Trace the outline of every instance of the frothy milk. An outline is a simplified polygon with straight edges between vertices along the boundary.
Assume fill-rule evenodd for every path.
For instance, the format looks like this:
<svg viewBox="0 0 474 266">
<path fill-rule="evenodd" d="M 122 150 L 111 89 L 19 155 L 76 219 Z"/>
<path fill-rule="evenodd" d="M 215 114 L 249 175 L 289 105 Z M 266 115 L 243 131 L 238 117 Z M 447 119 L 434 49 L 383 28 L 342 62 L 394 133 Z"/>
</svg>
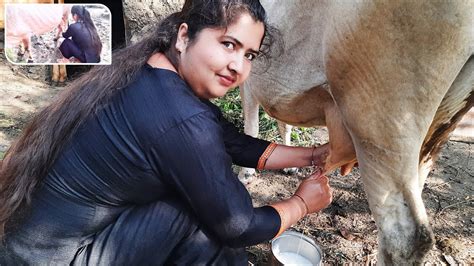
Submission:
<svg viewBox="0 0 474 266">
<path fill-rule="evenodd" d="M 309 260 L 302 256 L 298 254 L 291 252 L 281 252 L 283 253 L 275 254 L 276 257 L 282 264 L 287 265 L 314 265 Z"/>
</svg>

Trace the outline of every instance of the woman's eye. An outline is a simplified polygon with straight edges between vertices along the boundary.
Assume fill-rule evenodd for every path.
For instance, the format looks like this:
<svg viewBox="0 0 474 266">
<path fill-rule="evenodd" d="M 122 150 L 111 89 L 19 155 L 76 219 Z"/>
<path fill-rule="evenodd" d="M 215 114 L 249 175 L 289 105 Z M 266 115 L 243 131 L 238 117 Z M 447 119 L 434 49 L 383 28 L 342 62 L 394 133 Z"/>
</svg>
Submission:
<svg viewBox="0 0 474 266">
<path fill-rule="evenodd" d="M 223 42 L 223 45 L 227 48 L 233 50 L 234 48 L 234 44 L 231 42 Z"/>
<path fill-rule="evenodd" d="M 249 53 L 244 56 L 250 61 L 254 60 L 256 57 L 256 55 L 252 53 Z"/>
</svg>

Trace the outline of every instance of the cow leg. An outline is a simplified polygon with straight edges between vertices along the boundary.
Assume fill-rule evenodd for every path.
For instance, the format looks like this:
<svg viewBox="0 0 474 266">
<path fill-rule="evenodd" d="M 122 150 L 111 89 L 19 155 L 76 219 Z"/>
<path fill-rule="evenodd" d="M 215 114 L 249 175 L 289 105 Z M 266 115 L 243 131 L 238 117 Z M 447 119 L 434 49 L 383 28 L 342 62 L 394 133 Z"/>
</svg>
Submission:
<svg viewBox="0 0 474 266">
<path fill-rule="evenodd" d="M 245 83 L 240 87 L 240 93 L 242 104 L 244 120 L 244 133 L 248 135 L 253 137 L 257 137 L 259 129 L 258 124 L 259 120 L 258 113 L 259 106 L 257 101 L 251 94 L 248 88 L 249 84 Z M 242 183 L 247 184 L 251 182 L 255 177 L 255 169 L 251 168 L 242 167 L 238 175 L 239 179 Z"/>
<path fill-rule="evenodd" d="M 66 69 L 66 65 L 59 65 L 55 64 L 52 68 L 51 81 L 51 86 L 58 86 L 59 84 L 63 84 L 66 80 L 67 76 Z"/>
<path fill-rule="evenodd" d="M 399 265 L 403 262 L 409 264 L 419 264 L 432 245 L 433 237 L 421 196 L 421 190 L 418 179 L 418 157 L 421 145 L 421 141 L 415 138 L 424 133 L 418 132 L 410 132 L 398 124 L 398 133 L 395 128 L 391 128 L 385 132 L 387 128 L 383 121 L 392 120 L 398 116 L 405 117 L 410 113 L 400 113 L 396 104 L 394 109 L 383 113 L 388 117 L 374 117 L 370 125 L 361 118 L 366 110 L 364 102 L 359 99 L 353 98 L 349 107 L 342 103 L 341 115 L 346 124 L 354 144 L 364 186 L 370 207 L 379 228 L 379 249 L 378 260 L 380 264 Z M 391 136 L 383 136 L 387 133 Z M 332 121 L 328 117 L 328 122 Z M 330 140 L 332 138 L 330 130 Z"/>
<path fill-rule="evenodd" d="M 52 65 L 51 81 L 50 85 L 52 86 L 56 86 L 58 85 L 59 77 L 59 65 L 53 64 L 55 65 Z"/>
<path fill-rule="evenodd" d="M 403 13 L 398 4 L 388 5 L 384 13 L 370 7 L 361 13 L 365 4 L 337 9 L 340 20 L 328 30 L 325 40 L 325 66 L 332 94 L 354 144 L 368 201 L 378 227 L 379 246 L 378 259 L 379 264 L 402 265 L 421 264 L 434 242 L 426 211 L 422 202 L 419 169 L 420 152 L 425 138 L 441 102 L 470 54 L 471 39 L 461 37 L 470 32 L 472 28 L 458 25 L 470 25 L 470 12 L 466 12 L 464 7 L 452 5 L 450 12 L 437 12 L 443 8 L 437 2 L 409 1 L 403 3 Z M 442 18 L 424 17 L 423 23 L 419 23 L 419 10 L 429 10 L 456 21 L 448 23 L 443 23 L 443 27 L 433 27 Z M 412 27 L 400 27 L 399 21 Z M 413 42 L 424 43 L 423 49 Z M 359 11 L 359 17 L 354 16 Z"/>
<path fill-rule="evenodd" d="M 66 65 L 59 65 L 59 81 L 60 83 L 64 83 L 66 81 L 67 75 L 66 69 Z"/>
<path fill-rule="evenodd" d="M 474 105 L 474 56 L 471 56 L 458 75 L 443 99 L 423 143 L 423 147 L 420 153 L 419 178 L 419 184 L 421 189 L 432 167 L 433 163 L 437 158 L 441 148 L 449 139 L 449 135 L 455 128 L 462 118 Z"/>
<path fill-rule="evenodd" d="M 283 144 L 286 145 L 290 146 L 291 144 L 291 134 L 292 126 L 281 121 L 277 120 L 279 131 L 283 141 Z"/>
<path fill-rule="evenodd" d="M 22 39 L 22 42 L 24 46 L 24 52 L 23 57 L 27 56 L 26 57 L 27 64 L 28 63 L 32 63 L 33 61 L 31 50 L 32 46 L 31 45 L 31 35 L 29 34 L 26 38 Z"/>
<path fill-rule="evenodd" d="M 389 97 L 392 103 L 386 104 L 380 99 L 374 99 L 369 113 L 367 103 L 372 100 L 363 99 L 363 92 L 351 93 L 345 89 L 343 97 L 341 88 L 347 88 L 346 80 L 336 80 L 331 90 L 336 96 L 338 108 L 354 144 L 364 186 L 370 207 L 379 228 L 379 247 L 378 260 L 380 264 L 399 265 L 405 263 L 410 264 L 419 264 L 432 245 L 433 237 L 421 196 L 421 191 L 418 181 L 418 158 L 422 142 L 421 136 L 425 134 L 429 124 L 419 125 L 415 118 L 405 120 L 400 118 L 412 117 L 413 113 L 400 107 L 404 104 L 402 98 Z M 425 118 L 431 116 L 428 112 L 420 115 Z M 378 91 L 373 87 L 371 93 Z"/>
<path fill-rule="evenodd" d="M 292 126 L 281 121 L 277 120 L 280 136 L 282 137 L 283 143 L 284 145 L 291 146 L 291 136 Z M 283 172 L 287 174 L 294 174 L 296 173 L 298 168 L 286 168 L 282 170 L 284 171 Z"/>
<path fill-rule="evenodd" d="M 418 166 L 417 159 L 419 152 L 417 144 L 413 147 L 392 145 L 383 145 L 375 139 L 363 139 L 356 137 L 355 140 L 357 153 L 362 179 L 371 210 L 377 223 L 379 230 L 378 238 L 379 248 L 378 260 L 381 264 L 398 265 L 401 261 L 410 264 L 421 264 L 424 256 L 431 248 L 433 243 L 433 236 L 421 196 L 422 190 L 419 185 Z"/>
<path fill-rule="evenodd" d="M 24 39 L 20 40 L 20 42 L 18 48 L 17 57 L 18 55 L 21 59 L 23 57 L 26 51 L 25 52 L 26 47 L 25 46 L 25 42 L 22 40 Z"/>
<path fill-rule="evenodd" d="M 421 264 L 424 257 L 431 248 L 434 241 L 421 195 L 424 176 L 419 176 L 419 159 L 424 137 L 427 133 L 435 113 L 446 91 L 445 87 L 452 78 L 446 73 L 432 65 L 430 71 L 446 74 L 446 82 L 431 83 L 427 77 L 423 80 L 413 80 L 408 82 L 416 85 L 405 90 L 397 85 L 407 82 L 406 78 L 389 85 L 390 80 L 367 80 L 356 71 L 348 74 L 345 70 L 346 61 L 338 61 L 328 63 L 329 78 L 332 82 L 331 89 L 346 127 L 354 143 L 364 185 L 370 207 L 379 228 L 379 245 L 378 260 L 382 265 Z M 430 91 L 417 91 L 423 97 L 409 101 L 405 96 L 421 88 L 430 88 Z M 350 89 L 355 83 L 362 87 Z M 354 51 L 351 56 L 357 55 Z M 460 62 L 451 62 L 455 65 Z M 393 74 L 398 75 L 394 69 Z"/>
<path fill-rule="evenodd" d="M 24 59 L 26 54 L 27 54 L 27 48 L 28 43 L 26 38 L 22 38 L 19 43 L 17 55 L 17 61 L 20 62 Z"/>
</svg>

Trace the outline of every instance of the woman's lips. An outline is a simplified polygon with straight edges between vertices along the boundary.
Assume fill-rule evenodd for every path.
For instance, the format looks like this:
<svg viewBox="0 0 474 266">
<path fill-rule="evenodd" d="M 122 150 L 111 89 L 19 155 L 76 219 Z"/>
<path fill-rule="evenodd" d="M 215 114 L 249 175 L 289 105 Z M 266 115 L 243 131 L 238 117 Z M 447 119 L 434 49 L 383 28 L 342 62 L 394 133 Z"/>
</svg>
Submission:
<svg viewBox="0 0 474 266">
<path fill-rule="evenodd" d="M 229 87 L 233 84 L 235 83 L 235 78 L 231 77 L 232 76 L 220 75 L 218 74 L 220 84 L 224 86 Z"/>
</svg>

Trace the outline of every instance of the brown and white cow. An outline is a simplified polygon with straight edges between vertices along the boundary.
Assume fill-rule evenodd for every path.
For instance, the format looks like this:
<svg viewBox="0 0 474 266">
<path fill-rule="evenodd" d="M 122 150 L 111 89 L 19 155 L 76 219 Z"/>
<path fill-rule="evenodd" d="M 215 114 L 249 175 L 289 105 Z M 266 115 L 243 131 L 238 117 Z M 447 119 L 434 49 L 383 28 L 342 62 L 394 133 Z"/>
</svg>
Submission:
<svg viewBox="0 0 474 266">
<path fill-rule="evenodd" d="M 389 1 L 301 0 L 283 1 L 262 0 L 271 22 L 281 30 L 285 46 L 282 54 L 273 58 L 267 71 L 264 66 L 254 68 L 254 74 L 243 87 L 242 93 L 246 122 L 246 132 L 256 134 L 255 123 L 257 119 L 257 101 L 273 117 L 290 124 L 302 126 L 328 126 L 331 151 L 324 171 L 328 172 L 343 165 L 351 165 L 357 158 L 369 204 L 377 224 L 379 245 L 378 260 L 379 264 L 400 265 L 420 264 L 433 243 L 433 236 L 421 196 L 423 185 L 439 149 L 460 119 L 474 104 L 474 1 L 467 0 L 449 1 L 412 0 Z"/>
<path fill-rule="evenodd" d="M 6 47 L 16 47 L 18 44 L 22 46 L 28 61 L 32 63 L 32 58 L 30 49 L 31 45 L 31 35 L 39 35 L 54 30 L 60 24 L 67 24 L 67 20 L 70 12 L 70 5 L 46 5 L 44 4 L 57 2 L 61 3 L 64 1 L 42 0 L 6 0 L 4 4 L 0 4 L 0 11 L 2 11 L 0 17 L 0 27 L 3 28 L 5 23 L 3 19 L 7 19 L 6 40 Z M 52 78 L 52 82 L 64 82 L 67 76 L 65 65 L 58 65 L 53 65 Z M 12 6 L 6 10 L 6 18 L 3 17 L 5 4 L 13 4 L 23 3 L 19 5 Z M 40 4 L 32 4 L 34 3 L 42 3 Z"/>
<path fill-rule="evenodd" d="M 67 24 L 68 17 L 70 12 L 71 5 L 56 5 L 34 4 L 19 4 L 7 6 L 5 19 L 6 21 L 5 26 L 6 37 L 5 42 L 7 48 L 13 48 L 19 44 L 23 45 L 25 50 L 28 54 L 27 60 L 32 60 L 31 53 L 29 49 L 31 46 L 31 36 L 36 35 L 40 35 L 44 33 L 49 32 L 55 29 L 60 25 Z"/>
</svg>

